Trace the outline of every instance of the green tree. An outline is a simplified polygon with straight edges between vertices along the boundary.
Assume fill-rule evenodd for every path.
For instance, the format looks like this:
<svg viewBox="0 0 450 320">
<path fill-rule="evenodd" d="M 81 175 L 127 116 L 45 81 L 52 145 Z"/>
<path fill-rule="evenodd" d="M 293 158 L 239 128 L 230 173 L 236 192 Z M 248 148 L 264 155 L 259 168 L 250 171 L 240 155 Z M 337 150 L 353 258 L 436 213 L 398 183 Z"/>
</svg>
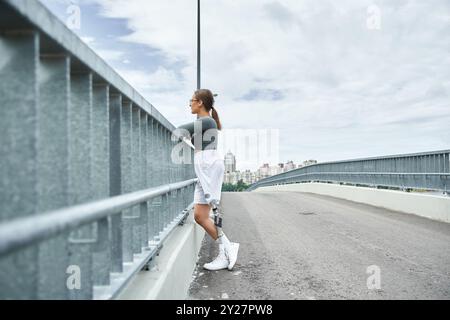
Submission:
<svg viewBox="0 0 450 320">
<path fill-rule="evenodd" d="M 225 192 L 241 192 L 246 190 L 249 186 L 249 185 L 244 183 L 242 179 L 240 179 L 237 184 L 225 183 L 222 186 L 222 191 Z"/>
</svg>

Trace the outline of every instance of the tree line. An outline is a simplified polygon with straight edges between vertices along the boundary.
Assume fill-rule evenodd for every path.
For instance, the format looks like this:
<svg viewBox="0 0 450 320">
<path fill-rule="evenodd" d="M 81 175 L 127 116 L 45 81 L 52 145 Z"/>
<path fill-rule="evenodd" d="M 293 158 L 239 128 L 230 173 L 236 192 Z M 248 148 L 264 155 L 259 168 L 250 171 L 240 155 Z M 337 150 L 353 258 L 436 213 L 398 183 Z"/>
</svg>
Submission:
<svg viewBox="0 0 450 320">
<path fill-rule="evenodd" d="M 238 184 L 224 183 L 222 186 L 222 191 L 225 192 L 241 192 L 246 190 L 250 185 L 245 183 L 244 183 L 242 179 L 241 179 L 236 183 Z"/>
</svg>

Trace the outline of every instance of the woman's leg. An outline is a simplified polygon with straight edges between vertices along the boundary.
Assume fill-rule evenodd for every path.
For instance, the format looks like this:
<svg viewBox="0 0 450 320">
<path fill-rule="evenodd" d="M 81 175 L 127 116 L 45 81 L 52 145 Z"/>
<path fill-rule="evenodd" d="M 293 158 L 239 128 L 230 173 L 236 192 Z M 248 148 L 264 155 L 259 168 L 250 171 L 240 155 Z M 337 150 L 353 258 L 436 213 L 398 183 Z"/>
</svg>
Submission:
<svg viewBox="0 0 450 320">
<path fill-rule="evenodd" d="M 218 238 L 217 229 L 213 221 L 209 218 L 209 214 L 212 207 L 208 204 L 195 204 L 194 207 L 194 217 L 196 222 L 203 227 L 208 234 L 215 240 Z"/>
</svg>

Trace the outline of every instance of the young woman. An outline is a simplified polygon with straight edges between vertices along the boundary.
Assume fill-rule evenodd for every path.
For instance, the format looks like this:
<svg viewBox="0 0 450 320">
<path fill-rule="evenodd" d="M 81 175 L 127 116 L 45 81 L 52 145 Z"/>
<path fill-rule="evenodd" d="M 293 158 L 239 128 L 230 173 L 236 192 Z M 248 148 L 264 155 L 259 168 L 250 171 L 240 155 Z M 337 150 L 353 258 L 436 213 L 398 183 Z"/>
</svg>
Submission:
<svg viewBox="0 0 450 320">
<path fill-rule="evenodd" d="M 194 198 L 194 213 L 195 221 L 202 226 L 205 230 L 219 245 L 219 255 L 211 263 L 206 263 L 203 267 L 209 270 L 232 269 L 237 259 L 239 244 L 230 242 L 223 232 L 221 226 L 221 216 L 217 208 L 219 204 L 221 196 L 221 191 L 224 175 L 224 161 L 217 152 L 218 130 L 221 130 L 221 125 L 217 111 L 214 107 L 214 97 L 210 90 L 206 89 L 196 90 L 190 102 L 191 114 L 197 114 L 197 118 L 194 122 L 188 123 L 177 128 L 187 130 L 192 138 L 191 141 L 195 147 L 194 154 L 194 167 L 198 180 L 195 187 Z M 212 208 L 214 212 L 214 221 L 211 219 L 209 213 Z"/>
</svg>

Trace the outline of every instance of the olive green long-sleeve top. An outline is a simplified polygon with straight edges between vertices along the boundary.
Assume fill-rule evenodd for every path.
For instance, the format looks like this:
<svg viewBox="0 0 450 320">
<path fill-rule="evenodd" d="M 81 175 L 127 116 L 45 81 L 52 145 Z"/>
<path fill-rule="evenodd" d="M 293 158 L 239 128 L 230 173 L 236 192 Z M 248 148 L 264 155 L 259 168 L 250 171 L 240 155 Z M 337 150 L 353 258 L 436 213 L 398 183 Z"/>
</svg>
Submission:
<svg viewBox="0 0 450 320">
<path fill-rule="evenodd" d="M 177 129 L 183 129 L 188 131 L 190 135 L 189 137 L 196 150 L 217 150 L 218 133 L 217 124 L 215 120 L 210 116 L 203 116 L 198 118 L 194 121 L 177 127 Z M 181 137 L 186 136 L 185 132 L 181 132 Z"/>
</svg>

